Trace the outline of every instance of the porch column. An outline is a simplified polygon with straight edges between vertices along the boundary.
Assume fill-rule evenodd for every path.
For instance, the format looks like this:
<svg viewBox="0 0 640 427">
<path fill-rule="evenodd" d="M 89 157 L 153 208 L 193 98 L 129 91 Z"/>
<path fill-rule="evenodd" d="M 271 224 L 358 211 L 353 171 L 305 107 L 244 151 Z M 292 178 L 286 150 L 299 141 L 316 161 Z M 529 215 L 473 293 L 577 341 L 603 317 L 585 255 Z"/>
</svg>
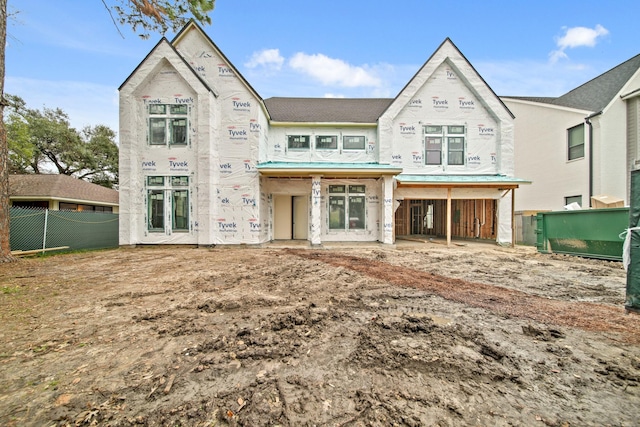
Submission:
<svg viewBox="0 0 640 427">
<path fill-rule="evenodd" d="M 312 190 L 311 223 L 311 245 L 321 245 L 321 176 L 312 176 Z"/>
<path fill-rule="evenodd" d="M 383 178 L 383 196 L 382 221 L 383 225 L 382 230 L 382 243 L 387 244 L 394 244 L 393 221 L 394 217 L 393 194 L 393 183 L 394 181 L 393 176 L 385 175 Z"/>
<path fill-rule="evenodd" d="M 452 189 L 448 187 L 447 192 L 447 210 L 446 214 L 447 228 L 447 246 L 450 246 L 451 242 L 451 238 L 452 226 L 451 227 L 452 219 L 451 211 L 452 209 Z"/>
</svg>

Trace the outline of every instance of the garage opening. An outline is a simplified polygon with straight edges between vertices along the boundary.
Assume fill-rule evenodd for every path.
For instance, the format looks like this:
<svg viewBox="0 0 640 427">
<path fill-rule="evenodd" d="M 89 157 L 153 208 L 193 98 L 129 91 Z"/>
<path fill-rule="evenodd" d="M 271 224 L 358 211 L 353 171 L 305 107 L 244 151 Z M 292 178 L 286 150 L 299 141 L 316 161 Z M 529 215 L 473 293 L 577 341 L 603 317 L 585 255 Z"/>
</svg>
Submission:
<svg viewBox="0 0 640 427">
<path fill-rule="evenodd" d="M 410 236 L 446 237 L 447 233 L 447 200 L 426 200 L 406 199 L 401 201 L 400 205 L 395 213 L 395 237 Z M 451 200 L 451 237 L 461 239 L 478 239 L 495 240 L 497 231 L 497 201 L 493 199 L 475 199 L 471 200 Z"/>
</svg>

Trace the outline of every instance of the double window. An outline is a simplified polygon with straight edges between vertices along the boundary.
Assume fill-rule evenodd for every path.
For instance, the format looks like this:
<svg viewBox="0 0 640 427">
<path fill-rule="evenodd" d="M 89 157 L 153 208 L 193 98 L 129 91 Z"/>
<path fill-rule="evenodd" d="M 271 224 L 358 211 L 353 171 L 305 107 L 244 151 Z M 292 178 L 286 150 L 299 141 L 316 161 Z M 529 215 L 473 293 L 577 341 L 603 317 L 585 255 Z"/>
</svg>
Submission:
<svg viewBox="0 0 640 427">
<path fill-rule="evenodd" d="M 156 145 L 184 146 L 188 145 L 188 105 L 182 104 L 149 104 L 149 145 Z"/>
<path fill-rule="evenodd" d="M 166 230 L 179 231 L 189 231 L 189 176 L 148 176 L 146 181 L 147 191 L 147 229 L 151 232 L 166 232 Z"/>
<path fill-rule="evenodd" d="M 329 230 L 342 230 L 349 229 L 354 230 L 361 229 L 365 229 L 366 225 L 365 217 L 366 211 L 365 207 L 366 205 L 365 185 L 329 185 Z"/>
<path fill-rule="evenodd" d="M 465 141 L 466 129 L 464 125 L 429 125 L 423 127 L 425 146 L 425 165 L 465 165 Z"/>
<path fill-rule="evenodd" d="M 316 150 L 337 150 L 341 148 L 344 150 L 366 150 L 366 140 L 365 136 L 353 135 L 348 135 L 342 136 L 342 147 L 339 146 L 340 137 L 337 135 L 316 135 L 315 138 L 313 148 Z M 291 150 L 311 150 L 311 141 L 312 139 L 310 135 L 287 135 L 287 148 Z"/>
<path fill-rule="evenodd" d="M 568 140 L 568 160 L 572 160 L 584 157 L 585 153 L 585 146 L 584 123 L 579 125 L 571 128 L 567 130 Z"/>
</svg>

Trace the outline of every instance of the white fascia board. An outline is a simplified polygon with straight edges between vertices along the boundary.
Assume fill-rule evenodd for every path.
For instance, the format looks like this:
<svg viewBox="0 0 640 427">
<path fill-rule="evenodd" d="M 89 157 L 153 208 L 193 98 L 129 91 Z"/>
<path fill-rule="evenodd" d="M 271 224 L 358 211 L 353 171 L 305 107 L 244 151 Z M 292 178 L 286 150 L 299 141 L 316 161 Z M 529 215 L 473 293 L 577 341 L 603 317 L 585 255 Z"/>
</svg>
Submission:
<svg viewBox="0 0 640 427">
<path fill-rule="evenodd" d="M 501 97 L 504 103 L 511 103 L 511 102 L 520 104 L 546 108 L 564 111 L 569 112 L 573 112 L 585 115 L 585 116 L 590 115 L 594 113 L 593 111 L 573 108 L 549 103 L 539 102 L 528 100 L 524 100 L 513 98 L 505 97 Z"/>
</svg>

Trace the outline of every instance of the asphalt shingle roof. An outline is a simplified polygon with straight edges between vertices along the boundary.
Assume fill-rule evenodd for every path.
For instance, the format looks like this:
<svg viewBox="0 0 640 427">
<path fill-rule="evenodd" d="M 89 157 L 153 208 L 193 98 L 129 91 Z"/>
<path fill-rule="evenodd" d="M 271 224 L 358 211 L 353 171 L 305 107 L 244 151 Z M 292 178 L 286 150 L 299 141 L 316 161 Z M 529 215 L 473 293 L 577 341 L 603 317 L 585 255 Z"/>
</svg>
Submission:
<svg viewBox="0 0 640 427">
<path fill-rule="evenodd" d="M 119 201 L 119 193 L 115 190 L 111 189 L 69 176 L 60 174 L 27 174 L 23 175 L 9 175 L 9 193 L 10 197 L 31 197 L 54 198 L 76 200 L 96 203 L 105 203 L 118 205 Z"/>
<path fill-rule="evenodd" d="M 390 98 L 298 98 L 274 97 L 263 100 L 273 122 L 323 123 L 375 123 L 394 100 Z"/>
</svg>

